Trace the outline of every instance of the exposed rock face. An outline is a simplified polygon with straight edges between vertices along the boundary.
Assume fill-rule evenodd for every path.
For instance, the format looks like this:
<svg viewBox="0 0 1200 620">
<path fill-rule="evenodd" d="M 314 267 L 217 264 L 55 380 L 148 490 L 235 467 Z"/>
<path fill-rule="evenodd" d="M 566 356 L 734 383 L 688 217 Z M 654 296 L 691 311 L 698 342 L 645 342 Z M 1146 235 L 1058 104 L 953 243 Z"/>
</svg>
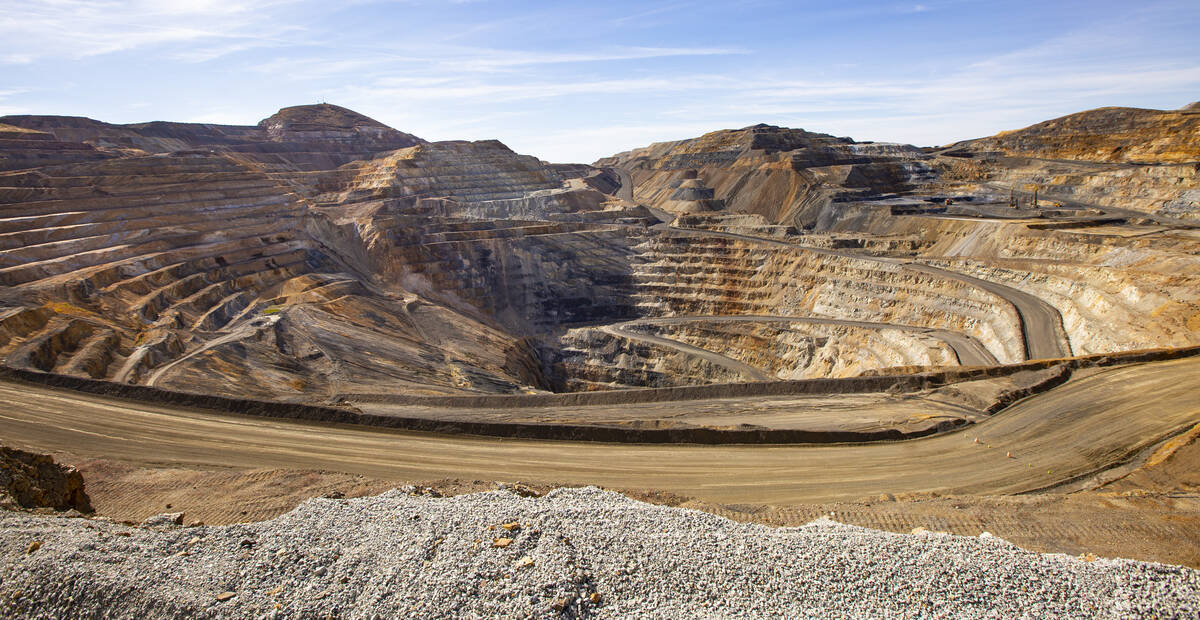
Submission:
<svg viewBox="0 0 1200 620">
<path fill-rule="evenodd" d="M 0 508 L 51 508 L 57 510 L 73 509 L 85 513 L 93 512 L 90 501 L 85 491 L 82 475 L 74 468 L 57 464 L 51 456 L 32 453 L 7 447 L 0 446 Z"/>
<path fill-rule="evenodd" d="M 346 190 L 352 193 L 370 193 L 376 196 L 439 196 L 472 203 L 521 198 L 530 192 L 553 189 L 562 185 L 563 179 L 553 170 L 534 157 L 517 155 L 497 140 L 476 142 L 454 141 L 415 146 L 390 153 L 383 157 L 355 165 L 356 174 Z"/>
<path fill-rule="evenodd" d="M 1095 109 L 1039 123 L 1024 129 L 999 133 L 995 136 L 952 145 L 975 154 L 995 152 L 1010 156 L 1022 156 L 1050 159 L 1130 163 L 1180 163 L 1200 161 L 1200 116 L 1188 112 L 1192 111 L 1190 106 L 1177 111 L 1170 111 L 1115 107 Z"/>
<path fill-rule="evenodd" d="M 345 108 L 328 104 L 286 107 L 257 125 L 264 130 L 271 141 L 284 143 L 295 142 L 318 144 L 328 147 L 332 145 L 350 145 L 367 148 L 373 151 L 386 151 L 407 147 L 424 142 L 420 138 L 398 131 L 370 118 Z"/>
<path fill-rule="evenodd" d="M 658 143 L 597 161 L 595 166 L 628 169 L 636 185 L 635 198 L 642 203 L 665 208 L 682 181 L 700 177 L 728 211 L 763 215 L 772 222 L 812 227 L 834 201 L 911 189 L 914 176 L 925 174 L 919 149 L 905 145 L 857 142 L 820 133 L 757 124 L 743 129 L 712 132 L 695 139 Z"/>
<path fill-rule="evenodd" d="M 76 142 L 58 140 L 54 135 L 48 132 L 12 125 L 0 123 L 0 170 L 12 170 L 67 163 L 78 161 L 92 161 L 106 158 L 108 155 L 95 149 L 92 145 Z"/>
<path fill-rule="evenodd" d="M 724 208 L 724 200 L 714 199 L 714 190 L 705 186 L 703 181 L 698 178 L 689 178 L 680 182 L 677 188 L 671 195 L 669 200 L 661 205 L 664 210 L 679 214 L 700 214 L 712 211 L 718 211 Z"/>
<path fill-rule="evenodd" d="M 1200 339 L 1200 259 L 1195 255 L 1198 241 L 1195 231 L 1152 226 L 1053 224 L 1026 220 L 1011 222 L 898 215 L 876 210 L 870 215 L 847 219 L 845 225 L 859 231 L 858 238 L 866 241 L 899 238 L 908 240 L 911 251 L 881 251 L 892 255 L 903 254 L 1026 291 L 1054 306 L 1059 311 L 1073 351 L 1078 354 L 1162 346 L 1182 346 Z"/>
<path fill-rule="evenodd" d="M 958 143 L 939 152 L 950 157 L 937 159 L 936 166 L 951 173 L 946 180 L 964 182 L 963 187 L 975 187 L 973 182 L 1012 188 L 1025 193 L 1037 187 L 1051 203 L 1083 203 L 1146 212 L 1167 217 L 1190 220 L 1200 219 L 1200 115 L 1188 109 L 1168 111 L 1127 108 L 1101 108 L 1059 118 L 991 137 Z"/>
<path fill-rule="evenodd" d="M 601 389 L 846 376 L 892 370 L 1015 362 L 1030 358 L 1193 343 L 1200 325 L 1200 286 L 1195 235 L 1171 222 L 1152 227 L 1096 204 L 1009 207 L 1005 184 L 1034 176 L 1049 188 L 1119 202 L 1136 193 L 1139 209 L 1170 194 L 1182 215 L 1195 214 L 1186 193 L 1200 191 L 1186 164 L 1152 165 L 986 156 L 980 141 L 939 153 L 762 125 L 638 149 L 602 161 L 603 167 L 549 164 L 490 140 L 428 143 L 336 105 L 287 107 L 254 127 L 153 122 L 118 126 L 82 118 L 23 116 L 3 119 L 0 188 L 0 359 L 9 366 L 229 396 L 334 403 L 345 393 L 446 395 Z M 1038 130 L 1039 144 L 1075 144 L 1073 124 Z M 1180 151 L 1161 141 L 1133 149 L 1152 154 Z"/>
<path fill-rule="evenodd" d="M 45 129 L 13 128 L 24 140 L 5 153 L 28 154 L 30 143 L 52 143 L 57 134 L 99 160 L 20 169 L 0 175 L 0 199 L 6 203 L 0 227 L 0 280 L 9 287 L 0 295 L 0 357 L 13 366 L 224 395 L 320 402 L 343 391 L 385 390 L 426 394 L 517 391 L 542 387 L 541 366 L 523 334 L 571 316 L 609 316 L 606 310 L 589 311 L 612 266 L 594 267 L 583 257 L 597 252 L 603 261 L 623 262 L 621 237 L 606 241 L 614 221 L 644 222 L 647 214 L 631 207 L 603 210 L 612 197 L 594 188 L 615 188 L 614 177 L 585 166 L 557 167 L 513 152 L 497 141 L 427 143 L 343 108 L 321 105 L 285 109 L 254 127 L 153 123 L 119 126 L 79 118 L 19 117 L 12 121 Z M 509 219 L 523 213 L 538 221 Z"/>
</svg>

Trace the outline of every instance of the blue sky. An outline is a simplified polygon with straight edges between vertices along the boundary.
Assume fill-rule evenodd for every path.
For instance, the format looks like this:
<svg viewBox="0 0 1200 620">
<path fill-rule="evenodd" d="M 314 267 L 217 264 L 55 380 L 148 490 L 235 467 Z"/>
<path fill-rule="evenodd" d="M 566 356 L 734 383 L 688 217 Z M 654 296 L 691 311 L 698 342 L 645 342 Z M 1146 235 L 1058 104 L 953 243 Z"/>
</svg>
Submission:
<svg viewBox="0 0 1200 620">
<path fill-rule="evenodd" d="M 1105 104 L 1172 109 L 1200 99 L 1200 1 L 1129 1 L 922 0 L 918 2 L 817 2 L 769 0 L 598 2 L 231 0 L 0 0 L 0 114 L 29 113 L 82 115 L 112 122 L 163 120 L 252 124 L 284 106 L 325 101 L 348 107 L 430 140 L 498 138 L 516 150 L 554 161 L 586 161 L 646 144 L 763 122 L 867 139 L 931 145 L 986 135 Z"/>
</svg>

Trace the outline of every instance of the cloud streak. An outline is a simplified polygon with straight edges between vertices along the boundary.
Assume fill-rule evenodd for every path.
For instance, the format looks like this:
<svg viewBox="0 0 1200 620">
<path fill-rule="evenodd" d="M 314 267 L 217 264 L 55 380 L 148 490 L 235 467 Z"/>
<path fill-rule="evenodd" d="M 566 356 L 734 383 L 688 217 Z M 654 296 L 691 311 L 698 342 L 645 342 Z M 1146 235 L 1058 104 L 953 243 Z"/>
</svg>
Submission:
<svg viewBox="0 0 1200 620">
<path fill-rule="evenodd" d="M 167 2 L 144 0 L 125 2 L 110 0 L 24 0 L 20 2 L 6 2 L 0 22 L 0 61 L 26 63 L 45 58 L 78 59 L 168 44 L 196 44 L 208 41 L 250 40 L 269 41 L 271 37 L 287 30 L 273 25 L 270 15 L 274 9 L 291 4 L 291 0 L 249 0 L 225 2 L 214 0 L 174 0 Z"/>
</svg>

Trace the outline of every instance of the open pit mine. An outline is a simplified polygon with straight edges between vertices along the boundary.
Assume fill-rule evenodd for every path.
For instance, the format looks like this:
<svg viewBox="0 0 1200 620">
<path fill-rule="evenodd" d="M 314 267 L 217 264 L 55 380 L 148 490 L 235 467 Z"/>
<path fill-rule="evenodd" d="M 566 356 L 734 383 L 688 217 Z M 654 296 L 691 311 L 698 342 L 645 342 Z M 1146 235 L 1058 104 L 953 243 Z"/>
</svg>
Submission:
<svg viewBox="0 0 1200 620">
<path fill-rule="evenodd" d="M 713 532 L 754 545 L 783 531 L 732 522 L 796 526 L 805 546 L 793 556 L 842 568 L 867 591 L 862 608 L 830 590 L 764 608 L 762 614 L 915 613 L 880 575 L 916 562 L 908 592 L 948 565 L 989 594 L 941 602 L 962 613 L 1074 617 L 1197 614 L 1199 576 L 1200 541 L 1200 105 L 1169 111 L 1106 107 L 936 149 L 855 139 L 762 124 L 636 148 L 589 164 L 550 164 L 493 140 L 429 142 L 339 106 L 286 107 L 253 127 L 161 122 L 121 125 L 63 116 L 0 116 L 0 497 L 10 509 L 0 522 L 0 616 L 224 616 L 521 615 L 565 617 L 737 613 L 687 593 L 642 588 L 636 575 L 680 580 L 653 524 L 680 521 L 669 540 L 694 565 L 758 571 L 763 557 L 699 546 Z M 957 566 L 995 546 L 1026 573 Z M 730 519 L 654 506 L 595 489 L 546 491 L 592 484 L 655 504 L 695 508 Z M 1025 585 L 1071 581 L 1079 592 L 1033 596 Z M 769 575 L 728 590 L 749 606 Z M 858 550 L 830 551 L 815 541 L 823 535 Z M 882 560 L 846 561 L 864 545 Z M 801 570 L 785 588 L 815 588 Z M 730 577 L 705 573 L 686 577 L 710 584 Z"/>
</svg>

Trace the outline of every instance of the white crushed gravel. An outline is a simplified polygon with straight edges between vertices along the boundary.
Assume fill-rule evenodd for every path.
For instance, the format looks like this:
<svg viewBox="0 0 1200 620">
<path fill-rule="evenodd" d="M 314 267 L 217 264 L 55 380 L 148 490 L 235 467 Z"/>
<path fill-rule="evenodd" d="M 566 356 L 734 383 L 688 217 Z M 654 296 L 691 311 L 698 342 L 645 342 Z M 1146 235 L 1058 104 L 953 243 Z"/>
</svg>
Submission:
<svg viewBox="0 0 1200 620">
<path fill-rule="evenodd" d="M 1125 560 L 1091 560 L 1029 552 L 994 537 L 971 538 L 939 534 L 897 535 L 822 520 L 794 529 L 739 523 L 701 512 L 650 505 L 592 487 L 556 490 L 540 498 L 525 498 L 504 490 L 445 498 L 415 496 L 398 489 L 369 499 L 310 499 L 290 513 L 266 522 L 218 527 L 180 527 L 163 518 L 157 526 L 131 527 L 104 521 L 10 513 L 0 514 L 0 616 L 26 618 L 112 617 L 117 618 L 218 617 L 238 618 L 541 617 L 985 618 L 1116 617 L 1197 617 L 1200 612 L 1200 570 Z"/>
</svg>

